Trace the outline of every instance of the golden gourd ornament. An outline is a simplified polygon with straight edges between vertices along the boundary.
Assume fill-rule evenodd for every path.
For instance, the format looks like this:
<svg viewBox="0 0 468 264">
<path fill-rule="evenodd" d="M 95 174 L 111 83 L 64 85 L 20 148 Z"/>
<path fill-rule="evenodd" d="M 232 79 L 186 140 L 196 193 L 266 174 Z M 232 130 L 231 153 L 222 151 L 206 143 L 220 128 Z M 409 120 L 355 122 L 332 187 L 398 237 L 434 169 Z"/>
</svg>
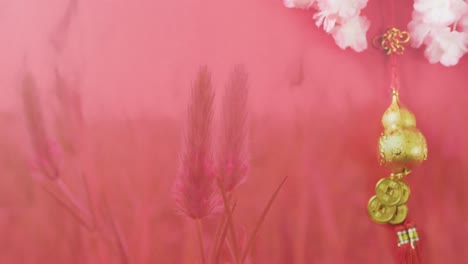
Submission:
<svg viewBox="0 0 468 264">
<path fill-rule="evenodd" d="M 379 150 L 380 164 L 385 167 L 391 170 L 394 175 L 403 175 L 407 174 L 420 164 L 427 159 L 427 146 L 425 136 L 416 128 L 416 119 L 413 113 L 401 104 L 399 100 L 399 96 L 397 91 L 393 90 L 392 102 L 383 115 L 382 120 L 384 131 L 380 137 L 379 142 Z"/>
<path fill-rule="evenodd" d="M 394 89 L 392 95 L 392 102 L 382 116 L 382 123 L 384 130 L 379 139 L 379 152 L 380 164 L 391 171 L 390 177 L 380 179 L 376 185 L 375 190 L 376 194 L 369 200 L 368 207 L 368 211 L 371 218 L 375 223 L 397 225 L 403 223 L 406 219 L 408 212 L 407 202 L 411 191 L 409 187 L 403 180 L 413 169 L 427 159 L 427 146 L 425 136 L 416 128 L 416 119 L 413 113 L 400 103 L 398 91 Z"/>
</svg>

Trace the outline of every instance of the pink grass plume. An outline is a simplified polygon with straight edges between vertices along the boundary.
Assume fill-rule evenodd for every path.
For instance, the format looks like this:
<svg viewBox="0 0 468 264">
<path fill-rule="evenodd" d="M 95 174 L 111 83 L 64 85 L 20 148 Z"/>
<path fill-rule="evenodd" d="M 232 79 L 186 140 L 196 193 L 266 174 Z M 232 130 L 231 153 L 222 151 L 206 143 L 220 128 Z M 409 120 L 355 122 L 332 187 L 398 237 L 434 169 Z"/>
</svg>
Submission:
<svg viewBox="0 0 468 264">
<path fill-rule="evenodd" d="M 212 153 L 212 129 L 214 92 L 211 82 L 211 74 L 205 66 L 199 70 L 197 78 L 193 84 L 191 97 L 188 110 L 188 117 L 184 144 L 181 154 L 181 158 L 176 178 L 174 192 L 177 205 L 180 210 L 189 217 L 195 219 L 201 219 L 213 213 L 220 205 L 220 201 L 215 182 L 215 171 Z"/>
<path fill-rule="evenodd" d="M 225 92 L 222 104 L 222 127 L 219 154 L 219 174 L 220 180 L 224 188 L 228 193 L 233 191 L 240 185 L 246 181 L 248 169 L 248 148 L 247 143 L 248 132 L 247 121 L 248 113 L 247 109 L 248 87 L 248 76 L 243 66 L 239 65 L 235 67 L 225 88 Z"/>
<path fill-rule="evenodd" d="M 48 193 L 54 197 L 85 227 L 90 230 L 93 229 L 93 216 L 88 207 L 80 200 L 76 194 L 72 192 L 66 181 L 63 177 L 65 160 L 72 157 L 78 164 L 78 169 L 73 171 L 75 177 L 82 177 L 80 169 L 79 157 L 74 154 L 78 153 L 77 149 L 82 145 L 81 134 L 82 119 L 81 110 L 81 106 L 78 93 L 73 92 L 69 84 L 61 76 L 57 71 L 56 79 L 57 113 L 55 121 L 56 125 L 55 130 L 48 127 L 39 96 L 38 90 L 33 75 L 29 71 L 25 73 L 22 84 L 22 95 L 25 117 L 35 157 L 32 165 L 31 163 L 31 175 Z M 74 155 L 66 155 L 71 153 Z"/>
<path fill-rule="evenodd" d="M 66 80 L 57 68 L 55 74 L 55 91 L 57 106 L 55 117 L 55 128 L 58 140 L 64 152 L 73 157 L 78 157 L 80 153 L 79 153 L 84 143 L 83 136 L 84 138 L 84 122 L 81 104 L 81 98 L 76 88 L 79 87 L 80 78 L 72 81 Z"/>
<path fill-rule="evenodd" d="M 54 50 L 58 53 L 62 52 L 66 45 L 68 40 L 68 36 L 71 25 L 73 21 L 78 14 L 78 7 L 79 5 L 78 0 L 69 0 L 67 4 L 66 8 L 63 14 L 60 18 L 54 30 L 50 40 L 52 46 Z"/>
<path fill-rule="evenodd" d="M 37 166 L 48 179 L 55 180 L 59 177 L 59 168 L 54 157 L 57 152 L 54 144 L 52 144 L 48 137 L 45 122 L 45 118 L 41 109 L 41 105 L 35 81 L 31 73 L 27 72 L 23 78 L 22 87 L 22 93 L 23 105 L 28 129 L 30 132 L 31 142 L 37 157 Z"/>
</svg>

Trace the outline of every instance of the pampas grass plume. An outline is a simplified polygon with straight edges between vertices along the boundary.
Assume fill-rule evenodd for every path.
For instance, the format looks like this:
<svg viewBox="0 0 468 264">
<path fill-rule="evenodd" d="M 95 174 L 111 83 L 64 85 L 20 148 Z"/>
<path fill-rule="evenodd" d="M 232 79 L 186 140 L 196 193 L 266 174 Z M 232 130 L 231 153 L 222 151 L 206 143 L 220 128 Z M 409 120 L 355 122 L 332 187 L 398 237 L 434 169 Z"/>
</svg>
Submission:
<svg viewBox="0 0 468 264">
<path fill-rule="evenodd" d="M 219 157 L 219 176 L 224 188 L 227 192 L 231 192 L 246 181 L 248 168 L 248 155 L 247 138 L 248 134 L 247 119 L 248 76 L 243 66 L 237 65 L 234 69 L 226 86 L 223 100 L 222 111 L 222 126 Z"/>
<path fill-rule="evenodd" d="M 220 201 L 215 182 L 215 171 L 212 153 L 212 129 L 214 92 L 211 81 L 211 75 L 209 71 L 206 67 L 202 67 L 198 73 L 197 78 L 193 84 L 192 89 L 191 97 L 188 109 L 188 117 L 184 144 L 181 154 L 181 158 L 174 188 L 175 198 L 178 208 L 189 217 L 195 219 L 201 219 L 211 214 L 218 206 Z"/>
</svg>

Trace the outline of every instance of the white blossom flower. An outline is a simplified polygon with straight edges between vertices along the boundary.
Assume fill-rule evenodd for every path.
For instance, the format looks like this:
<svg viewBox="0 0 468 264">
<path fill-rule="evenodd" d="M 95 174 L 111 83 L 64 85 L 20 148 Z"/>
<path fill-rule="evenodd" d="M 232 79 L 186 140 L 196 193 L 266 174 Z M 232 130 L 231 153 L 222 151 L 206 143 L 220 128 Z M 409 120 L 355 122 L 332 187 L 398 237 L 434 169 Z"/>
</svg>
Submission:
<svg viewBox="0 0 468 264">
<path fill-rule="evenodd" d="M 462 31 L 468 32 L 468 11 L 467 11 L 464 16 L 460 19 L 459 23 L 461 27 L 464 30 Z"/>
<path fill-rule="evenodd" d="M 326 14 L 335 15 L 345 20 L 359 15 L 361 9 L 363 9 L 367 4 L 367 0 L 317 0 L 319 10 L 320 10 Z"/>
<path fill-rule="evenodd" d="M 367 4 L 367 0 L 283 0 L 285 6 L 291 8 L 299 8 L 308 9 L 314 7 L 318 12 L 314 14 L 313 18 L 314 18 L 318 27 L 322 27 L 328 33 L 333 35 L 337 44 L 343 49 L 350 47 L 356 51 L 362 51 L 367 48 L 367 44 L 366 33 L 370 24 L 368 20 L 364 17 L 359 16 L 360 12 Z"/>
<path fill-rule="evenodd" d="M 330 33 L 332 31 L 336 24 L 338 17 L 336 14 L 331 14 L 325 11 L 320 11 L 322 12 L 317 12 L 313 17 L 316 21 L 317 28 L 323 25 L 323 29 L 328 33 Z"/>
<path fill-rule="evenodd" d="M 460 19 L 468 10 L 468 4 L 461 0 L 415 0 L 414 7 L 414 12 L 419 15 L 422 22 L 426 24 L 434 25 L 447 26 L 454 23 Z M 415 15 L 413 13 L 413 18 Z"/>
<path fill-rule="evenodd" d="M 426 42 L 427 47 L 425 51 L 425 55 L 430 63 L 435 63 L 439 62 L 445 66 L 452 66 L 457 64 L 459 60 L 468 50 L 467 46 L 468 40 L 468 36 L 466 32 L 451 31 L 449 27 L 444 28 L 431 31 L 428 38 Z"/>
<path fill-rule="evenodd" d="M 336 43 L 341 49 L 345 49 L 349 47 L 357 52 L 361 52 L 367 48 L 367 44 L 366 33 L 369 28 L 370 23 L 366 17 L 360 16 L 355 16 L 345 22 L 339 26 L 335 27 L 332 33 Z"/>
<path fill-rule="evenodd" d="M 311 8 L 315 1 L 317 0 L 284 0 L 283 2 L 286 7 L 291 8 L 296 8 L 307 9 Z"/>
<path fill-rule="evenodd" d="M 408 29 L 410 33 L 411 38 L 410 39 L 412 48 L 413 47 L 418 48 L 422 45 L 429 34 L 431 30 L 431 28 L 435 28 L 429 25 L 417 20 L 412 20 L 408 25 Z"/>
</svg>

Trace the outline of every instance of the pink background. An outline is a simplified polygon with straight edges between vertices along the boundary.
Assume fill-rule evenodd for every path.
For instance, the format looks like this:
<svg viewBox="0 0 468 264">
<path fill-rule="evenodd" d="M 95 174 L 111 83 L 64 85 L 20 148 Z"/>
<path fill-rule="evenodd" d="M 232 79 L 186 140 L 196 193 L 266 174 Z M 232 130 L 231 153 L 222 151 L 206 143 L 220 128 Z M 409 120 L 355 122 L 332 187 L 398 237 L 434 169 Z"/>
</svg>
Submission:
<svg viewBox="0 0 468 264">
<path fill-rule="evenodd" d="M 216 92 L 221 94 L 229 73 L 235 64 L 244 63 L 250 78 L 251 171 L 248 180 L 239 190 L 236 220 L 250 232 L 271 192 L 284 176 L 290 176 L 261 229 L 252 257 L 255 263 L 391 263 L 396 241 L 392 232 L 371 222 L 366 213 L 367 200 L 372 195 L 374 184 L 388 173 L 379 167 L 376 157 L 377 140 L 381 130 L 380 117 L 390 101 L 388 57 L 372 47 L 361 53 L 340 50 L 331 38 L 315 26 L 310 12 L 286 9 L 280 0 L 195 1 L 113 0 L 79 0 L 77 14 L 70 25 L 69 46 L 59 57 L 50 46 L 50 34 L 66 7 L 65 1 L 55 0 L 40 1 L 16 0 L 0 3 L 0 57 L 2 61 L 0 71 L 0 263 L 116 263 L 116 252 L 97 242 L 96 235 L 82 228 L 58 202 L 33 181 L 26 167 L 31 151 L 20 104 L 19 86 L 25 63 L 33 69 L 47 113 L 52 112 L 52 106 L 46 103 L 51 95 L 50 85 L 54 66 L 58 63 L 71 74 L 79 72 L 84 79 L 80 87 L 88 134 L 87 155 L 81 164 L 93 179 L 92 197 L 98 206 L 109 200 L 110 209 L 102 215 L 117 222 L 126 244 L 130 263 L 194 263 L 198 253 L 192 223 L 177 213 L 170 191 L 173 183 L 190 85 L 200 65 L 207 65 L 212 72 Z M 457 66 L 449 68 L 428 64 L 421 50 L 409 49 L 401 59 L 401 99 L 417 116 L 418 126 L 427 137 L 430 158 L 408 178 L 412 193 L 408 206 L 420 230 L 426 263 L 464 263 L 468 256 L 466 249 L 468 238 L 467 148 L 468 58 L 462 58 Z M 388 27 L 388 9 L 385 1 L 371 0 L 364 12 L 372 22 L 368 38 Z M 403 28 L 410 19 L 412 1 L 397 0 L 397 24 Z M 64 176 L 66 181 L 81 198 L 85 199 L 82 183 L 71 176 Z M 211 221 L 205 221 L 207 239 L 210 234 Z"/>
</svg>

